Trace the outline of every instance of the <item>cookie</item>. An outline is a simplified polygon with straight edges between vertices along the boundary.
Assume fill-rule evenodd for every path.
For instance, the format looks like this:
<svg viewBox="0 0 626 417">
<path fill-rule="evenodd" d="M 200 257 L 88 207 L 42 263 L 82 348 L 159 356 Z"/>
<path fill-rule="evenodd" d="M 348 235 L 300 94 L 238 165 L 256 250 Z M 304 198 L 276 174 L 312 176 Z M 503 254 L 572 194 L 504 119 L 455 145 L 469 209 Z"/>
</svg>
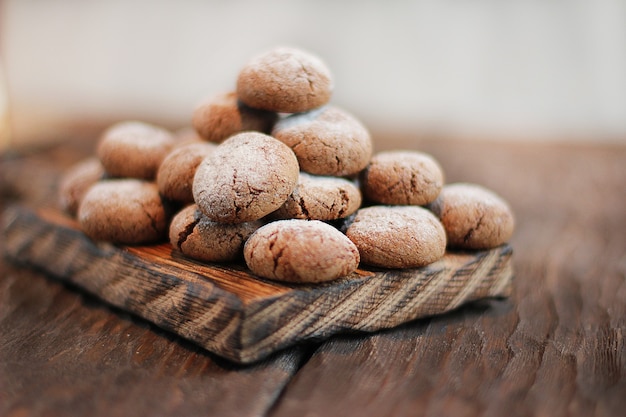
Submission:
<svg viewBox="0 0 626 417">
<path fill-rule="evenodd" d="M 291 219 L 272 222 L 260 228 L 249 238 L 244 247 L 244 258 L 249 269 L 255 274 L 265 278 L 282 281 L 302 283 L 314 283 L 330 281 L 349 274 L 357 269 L 359 262 L 359 252 L 353 243 L 343 234 L 331 226 L 320 221 Z"/>
<path fill-rule="evenodd" d="M 442 258 L 445 252 L 446 244 L 445 230 L 439 220 L 427 209 L 417 206 L 372 206 L 358 210 L 351 224 L 347 227 L 346 235 L 357 247 L 360 253 L 362 263 L 377 267 L 390 268 L 411 268 L 425 266 Z"/>
<path fill-rule="evenodd" d="M 298 159 L 301 169 L 310 174 L 334 176 L 349 176 L 357 173 L 367 166 L 372 155 L 373 145 L 369 132 L 357 119 L 348 113 L 334 106 L 327 106 L 305 113 L 291 115 L 279 121 L 271 132 L 273 136 L 293 149 Z"/>
<path fill-rule="evenodd" d="M 77 214 L 78 207 L 84 195 L 93 184 L 104 178 L 105 173 L 101 163 L 97 158 L 89 158 L 74 165 L 65 173 L 61 179 L 58 192 L 59 202 L 61 209 L 73 216 Z"/>
<path fill-rule="evenodd" d="M 200 209 L 210 220 L 225 223 L 238 223 L 257 220 L 278 209 L 287 199 L 294 189 L 298 181 L 299 169 L 296 157 L 290 148 L 270 136 L 257 132 L 242 132 L 231 137 L 216 147 L 212 153 L 200 163 L 196 171 L 193 184 L 194 199 Z"/>
<path fill-rule="evenodd" d="M 260 221 L 256 221 L 234 224 L 219 223 L 208 220 L 195 204 L 186 207 L 173 217 L 169 230 L 169 238 L 172 246 L 190 258 L 206 262 L 228 262 L 242 258 L 244 244 L 251 234 L 264 224 Z"/>
<path fill-rule="evenodd" d="M 227 92 L 206 99 L 199 104 L 194 110 L 192 118 L 192 124 L 200 136 L 208 141 L 217 143 L 221 142 L 233 134 L 249 130 L 258 131 L 262 133 L 269 133 L 274 124 L 278 118 L 277 113 L 258 109 L 254 109 L 246 105 L 239 101 L 235 92 Z"/>
<path fill-rule="evenodd" d="M 192 185 L 196 169 L 203 159 L 210 155 L 216 147 L 215 144 L 207 142 L 190 142 L 190 143 L 176 147 L 167 155 L 161 164 L 157 173 L 156 182 L 160 193 L 167 199 L 182 203 L 193 203 Z"/>
<path fill-rule="evenodd" d="M 319 58 L 312 54 L 298 49 L 287 47 L 279 47 L 252 58 L 243 68 L 238 75 L 236 89 L 239 99 L 249 107 L 278 112 L 287 113 L 304 112 L 321 106 L 329 102 L 332 95 L 333 87 L 332 77 L 328 68 Z"/>
<path fill-rule="evenodd" d="M 454 248 L 473 249 L 488 249 L 501 245 L 510 239 L 514 230 L 515 222 L 513 213 L 507 202 L 492 191 L 479 185 L 466 183 L 456 183 L 444 186 L 439 196 L 429 207 L 439 218 L 443 224 L 446 231 L 449 246 Z"/>
<path fill-rule="evenodd" d="M 104 132 L 97 146 L 97 154 L 107 173 L 114 177 L 123 177 L 143 179 L 154 179 L 159 166 L 164 158 L 175 144 L 173 136 L 166 130 L 156 126 L 136 121 L 126 121 L 112 126 Z"/>
<path fill-rule="evenodd" d="M 361 178 L 361 185 L 365 199 L 374 203 L 392 205 L 425 205 L 435 200 L 444 184 L 444 176 L 442 168 L 436 160 L 430 155 L 415 151 L 406 151 L 399 150 L 376 153 L 372 158 L 369 165 L 363 172 Z"/>
<path fill-rule="evenodd" d="M 359 188 L 352 182 L 343 178 L 324 176 L 315 176 L 301 172 L 295 189 L 283 205 L 270 216 L 275 219 L 286 219 L 333 220 L 343 218 L 352 214 L 360 207 L 362 200 Z"/>
<path fill-rule="evenodd" d="M 168 212 L 154 183 L 136 179 L 111 179 L 101 181 L 93 185 L 83 197 L 78 210 L 78 220 L 82 230 L 94 240 L 125 244 L 153 243 L 166 237 L 169 217 Z"/>
</svg>

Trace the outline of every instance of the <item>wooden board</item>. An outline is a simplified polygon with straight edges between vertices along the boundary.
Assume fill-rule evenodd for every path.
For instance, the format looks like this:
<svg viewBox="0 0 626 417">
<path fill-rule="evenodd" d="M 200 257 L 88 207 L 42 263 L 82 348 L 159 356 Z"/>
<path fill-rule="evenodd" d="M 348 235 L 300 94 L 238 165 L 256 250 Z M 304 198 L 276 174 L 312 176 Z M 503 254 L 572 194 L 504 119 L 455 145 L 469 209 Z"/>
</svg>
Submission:
<svg viewBox="0 0 626 417">
<path fill-rule="evenodd" d="M 79 231 L 74 221 L 53 210 L 33 210 L 15 205 L 6 210 L 3 217 L 3 230 L 6 256 L 15 262 L 37 268 L 80 287 L 107 302 L 134 314 L 194 342 L 212 352 L 239 363 L 253 362 L 281 349 L 305 340 L 319 340 L 340 332 L 363 331 L 369 332 L 392 327 L 419 318 L 445 313 L 469 302 L 488 297 L 505 297 L 510 294 L 512 285 L 511 246 L 505 245 L 489 251 L 447 253 L 443 259 L 424 268 L 399 270 L 359 270 L 351 275 L 331 283 L 311 285 L 287 285 L 258 278 L 241 265 L 204 264 L 183 258 L 167 244 L 121 247 L 92 241 Z"/>
</svg>

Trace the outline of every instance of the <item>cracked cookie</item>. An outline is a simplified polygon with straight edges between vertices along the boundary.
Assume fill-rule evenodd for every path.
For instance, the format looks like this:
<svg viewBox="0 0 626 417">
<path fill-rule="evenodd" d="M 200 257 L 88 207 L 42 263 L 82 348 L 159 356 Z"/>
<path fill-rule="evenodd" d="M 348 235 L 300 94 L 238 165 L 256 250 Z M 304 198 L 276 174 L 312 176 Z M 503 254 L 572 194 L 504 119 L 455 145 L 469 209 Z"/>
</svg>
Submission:
<svg viewBox="0 0 626 417">
<path fill-rule="evenodd" d="M 457 183 L 444 186 L 438 198 L 429 205 L 430 210 L 437 215 L 443 224 L 446 231 L 449 246 L 454 248 L 473 249 L 489 249 L 500 245 L 508 241 L 513 234 L 515 223 L 513 213 L 507 202 L 492 191 L 480 185 L 465 183 Z"/>
<path fill-rule="evenodd" d="M 443 171 L 438 162 L 431 156 L 422 152 L 397 150 L 377 153 L 372 158 L 368 166 L 361 175 L 361 185 L 365 199 L 375 203 L 393 205 L 425 205 L 435 200 L 444 185 L 444 176 Z"/>
<path fill-rule="evenodd" d="M 207 262 L 225 262 L 237 260 L 242 258 L 244 244 L 253 232 L 264 224 L 260 221 L 256 221 L 233 224 L 218 223 L 210 220 L 198 209 L 197 205 L 193 204 L 186 207 L 173 217 L 169 230 L 169 238 L 172 246 L 190 258 Z"/>
<path fill-rule="evenodd" d="M 257 132 L 242 132 L 231 137 L 216 147 L 214 151 L 200 163 L 196 171 L 193 184 L 194 199 L 200 209 L 210 220 L 223 223 L 240 223 L 259 219 L 278 209 L 287 199 L 297 185 L 299 169 L 296 157 L 290 148 L 270 136 Z"/>
<path fill-rule="evenodd" d="M 289 282 L 306 283 L 315 283 L 333 280 L 351 273 L 357 269 L 359 262 L 359 252 L 354 244 L 343 234 L 332 226 L 317 220 L 306 220 L 292 219 L 271 222 L 260 228 L 250 236 L 244 247 L 244 258 L 249 269 L 254 273 L 265 278 Z"/>
<path fill-rule="evenodd" d="M 278 47 L 254 57 L 242 68 L 238 76 L 236 86 L 237 95 L 242 102 L 251 107 L 277 112 L 288 113 L 304 112 L 324 105 L 331 99 L 333 84 L 331 73 L 323 61 L 313 54 L 298 49 L 287 47 Z"/>
<path fill-rule="evenodd" d="M 136 121 L 126 121 L 113 125 L 103 133 L 97 147 L 97 154 L 107 173 L 114 177 L 123 177 L 143 179 L 154 179 L 160 164 L 167 154 L 174 146 L 176 142 L 172 134 L 166 130 L 156 126 Z"/>
<path fill-rule="evenodd" d="M 315 176 L 301 172 L 298 180 L 298 184 L 287 200 L 278 210 L 271 214 L 272 219 L 287 219 L 334 220 L 346 217 L 352 214 L 360 207 L 362 200 L 359 188 L 352 182 L 343 178 L 323 176 Z"/>
<path fill-rule="evenodd" d="M 309 174 L 336 176 L 349 176 L 357 173 L 366 167 L 370 161 L 373 149 L 371 137 L 367 129 L 354 117 L 348 113 L 334 106 L 327 106 L 308 112 L 291 115 L 279 121 L 271 132 L 273 136 L 293 149 L 298 159 L 301 169 Z"/>
<path fill-rule="evenodd" d="M 78 220 L 83 231 L 94 240 L 126 244 L 153 243 L 166 237 L 169 217 L 168 212 L 154 183 L 136 179 L 110 179 L 100 181 L 92 186 L 84 196 L 78 210 Z"/>
<path fill-rule="evenodd" d="M 446 245 L 446 237 L 444 227 L 436 217 L 427 209 L 417 206 L 373 206 L 359 209 L 351 223 L 347 226 L 346 235 L 358 248 L 363 263 L 374 266 L 388 268 L 411 268 L 425 266 L 443 257 Z"/>
<path fill-rule="evenodd" d="M 238 98 L 235 92 L 229 92 L 216 95 L 203 100 L 195 109 L 192 116 L 192 124 L 200 136 L 208 141 L 217 143 L 221 142 L 230 136 L 238 132 L 252 130 L 268 134 L 278 118 L 277 113 L 253 108 L 245 105 Z"/>
<path fill-rule="evenodd" d="M 159 167 L 156 178 L 156 181 L 159 191 L 165 198 L 182 203 L 193 203 L 193 198 L 192 187 L 194 175 L 198 165 L 209 155 L 214 151 L 217 145 L 207 142 L 192 142 L 174 148 L 165 158 Z"/>
</svg>

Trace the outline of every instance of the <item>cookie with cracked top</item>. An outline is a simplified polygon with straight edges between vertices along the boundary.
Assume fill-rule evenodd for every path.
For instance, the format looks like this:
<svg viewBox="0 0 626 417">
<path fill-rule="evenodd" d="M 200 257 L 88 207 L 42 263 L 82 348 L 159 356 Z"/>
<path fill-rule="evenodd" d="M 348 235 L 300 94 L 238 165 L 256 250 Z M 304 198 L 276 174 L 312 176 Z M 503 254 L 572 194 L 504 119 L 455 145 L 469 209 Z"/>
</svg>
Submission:
<svg viewBox="0 0 626 417">
<path fill-rule="evenodd" d="M 359 209 L 346 230 L 346 235 L 357 247 L 360 253 L 362 263 L 383 268 L 412 268 L 425 266 L 442 258 L 445 252 L 446 244 L 446 237 L 444 227 L 436 217 L 428 210 L 419 206 L 371 206 Z"/>
<path fill-rule="evenodd" d="M 210 220 L 198 209 L 197 205 L 193 204 L 186 207 L 174 216 L 170 224 L 169 237 L 172 246 L 190 258 L 206 262 L 228 262 L 242 258 L 244 244 L 251 234 L 264 224 L 262 221 L 256 221 L 233 224 L 218 223 Z"/>
<path fill-rule="evenodd" d="M 239 223 L 261 219 L 277 209 L 285 202 L 296 186 L 299 173 L 297 158 L 289 147 L 272 137 L 258 132 L 242 132 L 231 137 L 216 147 L 214 151 L 200 163 L 196 171 L 193 184 L 194 199 L 200 209 L 210 220 L 223 223 Z"/>
<path fill-rule="evenodd" d="M 346 217 L 352 214 L 360 207 L 362 200 L 361 193 L 358 187 L 354 182 L 340 177 L 316 176 L 301 172 L 299 176 L 298 184 L 287 200 L 278 210 L 271 214 L 272 219 L 301 219 L 330 221 Z"/>
<path fill-rule="evenodd" d="M 289 113 L 304 112 L 321 106 L 330 101 L 333 89 L 333 82 L 331 72 L 323 61 L 313 54 L 302 50 L 290 47 L 278 47 L 254 57 L 243 67 L 238 75 L 236 89 L 239 99 L 249 107 L 283 113 Z"/>
<path fill-rule="evenodd" d="M 208 97 L 198 104 L 194 110 L 192 118 L 192 123 L 195 129 L 203 139 L 211 142 L 220 143 L 233 134 L 248 130 L 257 131 L 264 133 L 269 133 L 278 118 L 277 113 L 259 109 L 252 108 L 242 103 L 238 98 L 235 92 L 227 92 Z"/>
<path fill-rule="evenodd" d="M 202 161 L 205 158 L 213 152 L 217 145 L 209 142 L 201 142 L 192 142 L 178 146 L 171 151 L 165 158 L 159 167 L 156 178 L 156 182 L 160 193 L 167 199 L 182 203 L 194 203 L 192 189 L 193 180 L 197 167 Z"/>
<path fill-rule="evenodd" d="M 444 176 L 442 168 L 432 156 L 421 152 L 405 150 L 396 150 L 377 153 L 372 158 L 367 168 L 361 174 L 361 185 L 365 199 L 374 203 L 394 205 L 425 205 L 435 200 L 444 185 Z"/>
<path fill-rule="evenodd" d="M 507 202 L 494 192 L 480 185 L 467 183 L 455 183 L 444 186 L 439 196 L 429 207 L 440 219 L 444 226 L 450 247 L 468 249 L 487 249 L 496 247 L 508 241 L 514 232 L 515 222 L 513 213 Z"/>
<path fill-rule="evenodd" d="M 356 174 L 367 166 L 370 161 L 373 150 L 373 144 L 369 132 L 361 122 L 349 113 L 335 106 L 328 105 L 308 112 L 291 115 L 279 121 L 272 131 L 272 135 L 292 148 L 298 159 L 302 170 L 311 174 L 333 176 L 348 176 Z"/>
<path fill-rule="evenodd" d="M 142 180 L 134 179 L 106 179 L 98 182 L 91 187 L 84 196 L 79 206 L 77 218 L 83 232 L 94 240 L 125 244 L 153 243 L 161 240 L 166 237 L 169 218 L 169 211 L 158 191 L 156 184 Z"/>
<path fill-rule="evenodd" d="M 165 129 L 150 124 L 137 121 L 128 121 L 118 123 L 110 127 L 102 134 L 97 147 L 97 154 L 107 173 L 113 177 L 123 177 L 143 179 L 154 179 L 159 166 L 165 157 L 175 145 L 176 141 L 171 133 Z"/>
<path fill-rule="evenodd" d="M 348 275 L 357 269 L 359 262 L 359 252 L 353 243 L 343 234 L 333 227 L 321 221 L 311 220 L 290 219 L 271 222 L 260 228 L 250 236 L 244 247 L 244 258 L 249 269 L 255 274 L 265 278 L 282 281 L 301 283 L 315 283 L 329 281 Z"/>
</svg>

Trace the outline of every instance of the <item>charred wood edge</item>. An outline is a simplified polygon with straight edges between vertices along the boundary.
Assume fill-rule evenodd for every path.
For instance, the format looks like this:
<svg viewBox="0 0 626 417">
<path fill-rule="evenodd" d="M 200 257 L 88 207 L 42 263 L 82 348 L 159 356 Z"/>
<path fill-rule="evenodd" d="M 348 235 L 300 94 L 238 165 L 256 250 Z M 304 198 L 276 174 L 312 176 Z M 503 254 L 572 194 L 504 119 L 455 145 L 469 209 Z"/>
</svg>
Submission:
<svg viewBox="0 0 626 417">
<path fill-rule="evenodd" d="M 235 289 L 221 285 L 232 273 L 250 282 L 252 288 L 263 281 L 237 266 L 204 264 L 188 261 L 195 269 L 177 267 L 168 243 L 153 249 L 163 258 L 153 255 L 142 257 L 142 247 L 121 247 L 92 241 L 76 228 L 72 221 L 51 210 L 37 210 L 17 205 L 7 208 L 3 214 L 2 227 L 6 257 L 17 264 L 37 268 L 61 280 L 72 283 L 112 305 L 134 314 L 197 344 L 218 355 L 239 363 L 255 362 L 279 350 L 303 341 L 318 341 L 341 332 L 370 332 L 399 325 L 409 321 L 451 311 L 466 303 L 486 298 L 505 297 L 511 294 L 513 276 L 510 245 L 505 245 L 488 251 L 448 253 L 442 260 L 423 268 L 402 270 L 360 270 L 348 277 L 326 284 L 285 286 L 267 283 L 258 296 L 243 296 Z"/>
</svg>

